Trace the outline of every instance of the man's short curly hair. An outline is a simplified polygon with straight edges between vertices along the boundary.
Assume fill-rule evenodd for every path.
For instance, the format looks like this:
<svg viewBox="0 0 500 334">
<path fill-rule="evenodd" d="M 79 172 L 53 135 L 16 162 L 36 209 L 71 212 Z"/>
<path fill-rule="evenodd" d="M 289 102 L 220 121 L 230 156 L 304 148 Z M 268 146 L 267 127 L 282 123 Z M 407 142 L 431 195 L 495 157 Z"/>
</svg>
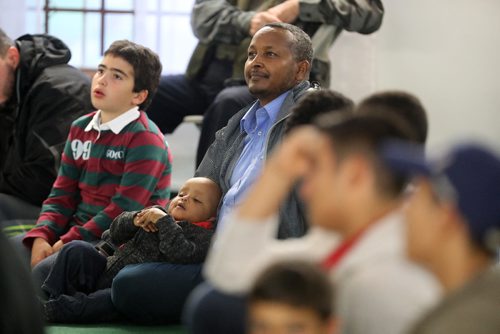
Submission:
<svg viewBox="0 0 500 334">
<path fill-rule="evenodd" d="M 295 61 L 300 61 L 305 60 L 312 64 L 313 55 L 313 51 L 312 42 L 309 36 L 303 30 L 296 26 L 291 24 L 279 22 L 275 22 L 264 25 L 264 27 L 268 27 L 285 30 L 289 32 L 293 35 L 293 44 L 291 47 L 294 57 Z"/>
</svg>

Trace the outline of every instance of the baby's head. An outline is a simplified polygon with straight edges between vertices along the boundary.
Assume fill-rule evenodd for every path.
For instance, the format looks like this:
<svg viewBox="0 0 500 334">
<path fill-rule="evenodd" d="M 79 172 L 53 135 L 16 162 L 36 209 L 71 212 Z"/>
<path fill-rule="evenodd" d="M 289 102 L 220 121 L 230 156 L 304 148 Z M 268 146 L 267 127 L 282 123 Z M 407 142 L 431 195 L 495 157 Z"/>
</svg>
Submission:
<svg viewBox="0 0 500 334">
<path fill-rule="evenodd" d="M 201 177 L 196 177 L 187 180 L 181 188 L 177 196 L 172 199 L 167 212 L 177 221 L 187 221 L 191 223 L 206 221 L 215 217 L 221 196 L 221 191 L 218 185 L 213 181 L 207 178 Z"/>
</svg>

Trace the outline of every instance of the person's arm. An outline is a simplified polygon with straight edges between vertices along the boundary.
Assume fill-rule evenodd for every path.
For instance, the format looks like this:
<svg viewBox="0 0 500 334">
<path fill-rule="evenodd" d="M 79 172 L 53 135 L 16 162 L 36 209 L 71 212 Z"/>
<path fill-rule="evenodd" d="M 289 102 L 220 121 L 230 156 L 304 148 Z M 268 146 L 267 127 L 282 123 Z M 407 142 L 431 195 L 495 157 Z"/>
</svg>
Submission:
<svg viewBox="0 0 500 334">
<path fill-rule="evenodd" d="M 72 154 L 71 145 L 72 136 L 71 132 L 65 146 L 58 177 L 54 183 L 49 197 L 44 201 L 41 212 L 35 227 L 27 233 L 23 241 L 26 246 L 31 247 L 35 239 L 41 238 L 51 245 L 57 241 L 64 231 L 76 208 L 79 196 L 78 191 L 78 184 L 80 173 Z"/>
<path fill-rule="evenodd" d="M 19 164 L 10 168 L 8 174 L 0 171 L 0 192 L 11 194 L 36 205 L 40 205 L 47 198 L 57 174 L 64 145 L 72 122 L 80 116 L 91 111 L 89 87 L 87 78 L 79 80 L 77 74 L 73 75 L 71 81 L 64 77 L 67 82 L 59 82 L 61 79 L 44 74 L 31 90 L 29 95 L 23 103 L 22 112 L 18 117 L 17 121 L 28 125 L 24 133 L 16 133 L 22 142 L 18 148 L 22 150 Z M 63 73 L 73 74 L 72 70 Z M 47 77 L 46 81 L 42 80 Z"/>
<path fill-rule="evenodd" d="M 278 17 L 268 12 L 263 11 L 259 13 L 255 11 L 244 11 L 224 0 L 197 0 L 193 8 L 191 18 L 191 24 L 194 35 L 203 43 L 209 43 L 213 42 L 238 45 L 244 39 L 252 35 L 256 31 L 256 27 L 260 27 L 265 24 L 273 22 L 280 21 Z"/>
<path fill-rule="evenodd" d="M 255 220 L 266 219 L 277 213 L 282 202 L 290 192 L 293 186 L 308 170 L 311 162 L 311 152 L 316 149 L 319 136 L 318 132 L 310 127 L 304 127 L 295 131 L 284 140 L 280 147 L 278 147 L 267 162 L 259 179 L 249 191 L 247 196 L 238 209 L 238 213 L 239 217 L 247 220 Z"/>
<path fill-rule="evenodd" d="M 162 255 L 162 260 L 171 263 L 178 263 L 182 264 L 199 263 L 203 262 L 207 254 L 214 231 L 213 230 L 200 227 L 187 222 L 175 222 L 170 215 L 166 215 L 158 220 L 157 224 L 160 243 L 159 248 Z"/>
<path fill-rule="evenodd" d="M 300 12 L 299 17 L 302 21 L 309 22 L 318 22 L 330 24 L 340 27 L 346 30 L 366 34 L 374 32 L 381 26 L 384 10 L 381 0 L 300 0 Z"/>
<path fill-rule="evenodd" d="M 43 204 L 41 213 L 34 228 L 28 232 L 23 240 L 24 244 L 31 249 L 31 265 L 34 266 L 42 260 L 56 251 L 53 247 L 59 237 L 64 231 L 76 208 L 78 199 L 78 183 L 80 171 L 76 166 L 71 150 L 71 131 L 62 156 L 58 177 L 57 177 L 50 194 Z"/>
<path fill-rule="evenodd" d="M 109 233 L 111 240 L 115 245 L 119 245 L 123 244 L 129 240 L 132 239 L 140 227 L 134 225 L 134 220 L 136 216 L 139 211 L 125 211 L 116 217 L 112 222 L 110 226 Z"/>
<path fill-rule="evenodd" d="M 169 169 L 168 150 L 162 137 L 150 132 L 143 131 L 136 134 L 131 141 L 129 146 L 134 148 L 133 150 L 129 149 L 125 155 L 124 168 L 120 184 L 117 188 L 115 194 L 107 206 L 90 220 L 81 226 L 74 226 L 65 234 L 60 238 L 64 244 L 70 241 L 81 239 L 90 241 L 98 239 L 104 230 L 108 229 L 112 220 L 123 211 L 129 211 L 140 210 L 149 205 L 152 196 L 159 182 L 171 178 L 166 173 Z M 165 205 L 168 199 L 162 199 L 156 204 Z"/>
</svg>

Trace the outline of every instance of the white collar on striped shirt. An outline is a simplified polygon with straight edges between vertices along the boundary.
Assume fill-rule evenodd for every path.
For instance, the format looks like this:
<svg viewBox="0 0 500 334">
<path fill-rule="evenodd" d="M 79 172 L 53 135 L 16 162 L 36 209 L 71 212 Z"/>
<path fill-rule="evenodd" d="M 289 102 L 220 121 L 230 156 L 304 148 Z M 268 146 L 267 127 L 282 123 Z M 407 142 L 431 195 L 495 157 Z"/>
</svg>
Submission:
<svg viewBox="0 0 500 334">
<path fill-rule="evenodd" d="M 119 116 L 108 122 L 101 124 L 101 116 L 100 118 L 101 111 L 99 110 L 96 112 L 92 119 L 86 127 L 84 132 L 87 132 L 93 129 L 99 132 L 105 130 L 110 130 L 116 134 L 120 133 L 123 128 L 127 125 L 135 120 L 140 117 L 140 113 L 137 106 L 127 111 Z"/>
</svg>

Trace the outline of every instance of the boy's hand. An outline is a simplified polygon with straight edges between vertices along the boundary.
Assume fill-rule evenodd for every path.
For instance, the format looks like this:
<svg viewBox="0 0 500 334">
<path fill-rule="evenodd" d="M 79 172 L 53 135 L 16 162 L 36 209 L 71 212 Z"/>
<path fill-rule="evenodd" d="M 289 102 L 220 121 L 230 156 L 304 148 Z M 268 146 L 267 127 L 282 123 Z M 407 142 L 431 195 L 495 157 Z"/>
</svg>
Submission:
<svg viewBox="0 0 500 334">
<path fill-rule="evenodd" d="M 147 232 L 157 232 L 158 230 L 157 226 L 155 225 L 160 218 L 167 216 L 165 212 L 157 208 L 149 208 L 139 212 L 134 219 L 134 225 L 143 228 Z"/>
<path fill-rule="evenodd" d="M 52 247 L 55 253 L 56 252 L 58 251 L 63 247 L 64 243 L 62 240 L 58 240 Z"/>
<path fill-rule="evenodd" d="M 33 267 L 41 261 L 54 253 L 53 247 L 44 239 L 42 238 L 36 238 L 33 243 L 32 247 L 31 258 L 31 267 Z"/>
</svg>

